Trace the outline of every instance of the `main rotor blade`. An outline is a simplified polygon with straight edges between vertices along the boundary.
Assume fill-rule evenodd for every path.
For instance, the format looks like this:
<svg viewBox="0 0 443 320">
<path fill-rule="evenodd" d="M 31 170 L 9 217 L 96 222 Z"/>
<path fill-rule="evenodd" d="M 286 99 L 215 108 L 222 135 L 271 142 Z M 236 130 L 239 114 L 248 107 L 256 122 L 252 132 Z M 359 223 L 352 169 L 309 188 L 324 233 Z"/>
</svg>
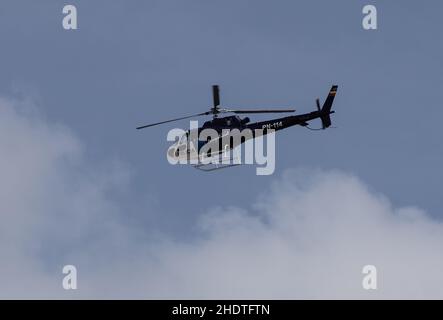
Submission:
<svg viewBox="0 0 443 320">
<path fill-rule="evenodd" d="M 212 86 L 213 96 L 213 101 L 214 107 L 216 107 L 220 105 L 219 87 L 218 85 L 214 85 Z"/>
<path fill-rule="evenodd" d="M 240 114 L 259 113 L 286 113 L 295 112 L 295 109 L 271 109 L 253 110 L 232 110 L 226 109 L 228 110 L 220 110 L 223 112 L 231 112 L 236 114 Z"/>
<path fill-rule="evenodd" d="M 172 122 L 176 121 L 190 118 L 199 116 L 208 115 L 212 113 L 213 112 L 208 111 L 208 112 L 201 113 L 193 115 L 182 117 L 174 119 L 164 121 L 156 123 L 145 125 L 135 128 L 137 129 L 141 129 L 154 126 L 157 125 L 163 124 L 165 123 Z"/>
</svg>

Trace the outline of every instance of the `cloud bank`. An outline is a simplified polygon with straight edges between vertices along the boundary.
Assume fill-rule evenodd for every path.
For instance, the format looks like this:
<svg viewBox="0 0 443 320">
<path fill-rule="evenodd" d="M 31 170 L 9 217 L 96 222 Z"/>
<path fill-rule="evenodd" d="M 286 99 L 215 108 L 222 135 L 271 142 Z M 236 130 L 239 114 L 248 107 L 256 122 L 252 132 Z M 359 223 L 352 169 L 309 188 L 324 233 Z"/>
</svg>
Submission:
<svg viewBox="0 0 443 320">
<path fill-rule="evenodd" d="M 0 298 L 334 298 L 443 298 L 443 249 L 443 225 L 418 208 L 395 208 L 386 197 L 371 190 L 353 174 L 334 170 L 299 169 L 289 170 L 275 180 L 273 184 L 251 207 L 243 208 L 225 206 L 212 208 L 197 221 L 199 229 L 191 241 L 179 242 L 166 235 L 153 237 L 144 233 L 143 229 L 127 222 L 123 204 L 113 196 L 117 193 L 130 190 L 130 174 L 128 169 L 114 162 L 93 164 L 84 153 L 86 146 L 66 127 L 46 121 L 31 104 L 0 98 Z M 62 266 L 71 263 L 78 268 L 78 291 L 67 291 L 62 288 Z M 369 264 L 376 265 L 378 274 L 378 290 L 368 292 L 362 288 L 362 267 Z M 139 208 L 149 214 L 149 208 Z"/>
</svg>

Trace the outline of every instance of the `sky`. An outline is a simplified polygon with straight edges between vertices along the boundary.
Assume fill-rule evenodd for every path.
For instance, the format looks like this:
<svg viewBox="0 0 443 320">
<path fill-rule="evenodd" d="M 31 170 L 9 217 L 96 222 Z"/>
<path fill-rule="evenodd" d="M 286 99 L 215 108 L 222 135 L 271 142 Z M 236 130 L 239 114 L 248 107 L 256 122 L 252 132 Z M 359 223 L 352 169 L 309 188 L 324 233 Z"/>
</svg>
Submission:
<svg viewBox="0 0 443 320">
<path fill-rule="evenodd" d="M 439 34 L 441 3 L 432 0 L 418 6 L 416 1 L 185 1 L 70 1 L 78 10 L 78 30 L 63 30 L 63 2 L 7 1 L 0 2 L 0 272 L 0 298 L 97 298 L 442 298 L 442 201 L 439 195 L 443 179 L 440 94 L 443 90 L 442 42 Z M 309 131 L 299 126 L 283 130 L 276 137 L 276 170 L 272 176 L 256 176 L 254 166 L 240 166 L 207 174 L 185 166 L 171 166 L 166 159 L 167 133 L 173 126 L 189 128 L 189 121 L 139 131 L 134 129 L 139 125 L 206 111 L 212 104 L 211 87 L 219 83 L 222 104 L 230 107 L 289 106 L 301 113 L 314 111 L 316 97 L 324 100 L 332 83 L 339 86 L 332 117 L 334 128 L 323 131 Z M 362 266 L 367 264 L 377 265 L 379 289 L 372 292 L 361 289 Z M 79 290 L 63 291 L 61 269 L 68 263 L 78 268 Z M 362 29 L 362 7 L 367 4 L 377 5 L 378 30 Z M 252 119 L 267 119 L 258 115 Z"/>
</svg>

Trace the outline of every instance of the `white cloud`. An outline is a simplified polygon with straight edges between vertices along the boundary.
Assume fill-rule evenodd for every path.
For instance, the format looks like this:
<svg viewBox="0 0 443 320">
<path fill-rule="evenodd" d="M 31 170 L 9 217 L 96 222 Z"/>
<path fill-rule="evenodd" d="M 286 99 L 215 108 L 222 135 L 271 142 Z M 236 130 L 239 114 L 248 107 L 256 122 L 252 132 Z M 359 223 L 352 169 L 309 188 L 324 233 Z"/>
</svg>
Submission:
<svg viewBox="0 0 443 320">
<path fill-rule="evenodd" d="M 0 106 L 0 298 L 25 297 L 146 298 L 443 298 L 443 281 L 439 271 L 443 269 L 443 226 L 418 208 L 394 208 L 386 198 L 371 191 L 355 176 L 343 172 L 302 169 L 288 171 L 275 181 L 268 191 L 260 196 L 252 208 L 216 207 L 199 219 L 200 232 L 193 241 L 182 243 L 165 238 L 141 241 L 140 230 L 126 223 L 121 204 L 108 195 L 108 191 L 124 188 L 128 181 L 128 173 L 124 167 L 107 164 L 93 164 L 84 157 L 82 143 L 65 127 L 48 123 L 21 103 L 3 99 Z M 64 291 L 61 286 L 63 264 L 74 264 L 78 267 L 79 289 L 74 292 Z M 367 264 L 376 265 L 378 272 L 378 290 L 370 292 L 362 289 L 362 267 Z"/>
</svg>

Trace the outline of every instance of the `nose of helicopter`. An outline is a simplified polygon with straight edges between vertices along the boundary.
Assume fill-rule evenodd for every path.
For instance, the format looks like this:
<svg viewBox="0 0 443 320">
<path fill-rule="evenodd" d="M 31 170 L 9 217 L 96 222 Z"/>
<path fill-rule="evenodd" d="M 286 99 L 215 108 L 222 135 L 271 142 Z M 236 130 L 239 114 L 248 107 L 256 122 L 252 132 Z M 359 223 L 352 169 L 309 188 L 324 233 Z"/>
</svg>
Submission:
<svg viewBox="0 0 443 320">
<path fill-rule="evenodd" d="M 170 147 L 169 147 L 167 152 L 167 156 L 170 158 L 175 159 L 177 158 L 176 151 L 177 150 L 175 145 L 174 145 Z"/>
</svg>

